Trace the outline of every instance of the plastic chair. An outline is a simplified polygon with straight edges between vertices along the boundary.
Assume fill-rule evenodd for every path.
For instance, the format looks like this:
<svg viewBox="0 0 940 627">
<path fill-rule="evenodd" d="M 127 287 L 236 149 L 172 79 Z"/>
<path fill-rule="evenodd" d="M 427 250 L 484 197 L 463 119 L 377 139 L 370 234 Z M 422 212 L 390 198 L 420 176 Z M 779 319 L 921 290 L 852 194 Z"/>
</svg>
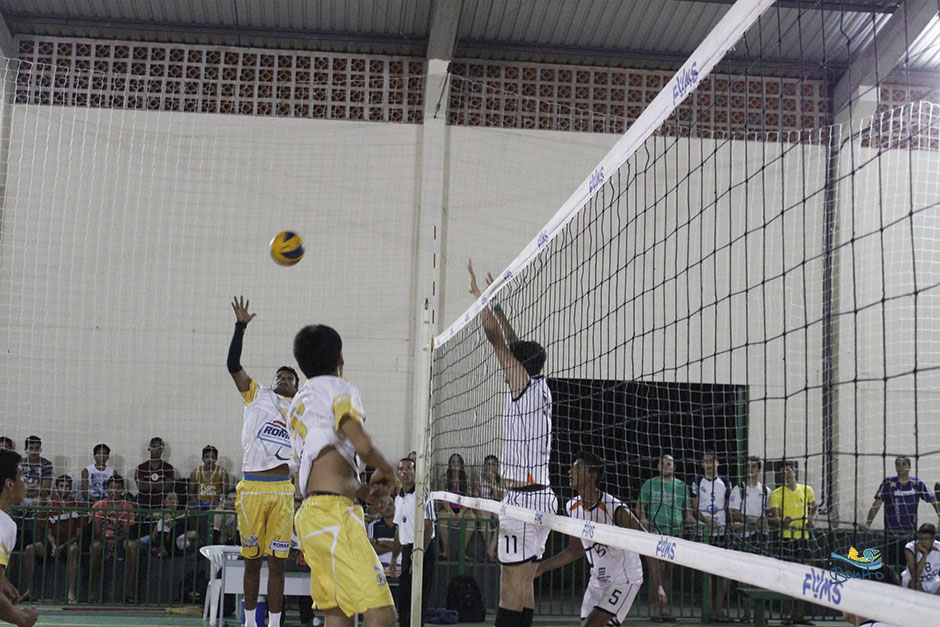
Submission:
<svg viewBox="0 0 940 627">
<path fill-rule="evenodd" d="M 200 547 L 200 554 L 211 562 L 210 577 L 207 587 L 204 605 L 203 622 L 208 618 L 210 625 L 217 625 L 220 611 L 222 588 L 221 572 L 227 554 L 240 552 L 241 548 L 237 546 L 223 545 L 211 545 Z"/>
</svg>

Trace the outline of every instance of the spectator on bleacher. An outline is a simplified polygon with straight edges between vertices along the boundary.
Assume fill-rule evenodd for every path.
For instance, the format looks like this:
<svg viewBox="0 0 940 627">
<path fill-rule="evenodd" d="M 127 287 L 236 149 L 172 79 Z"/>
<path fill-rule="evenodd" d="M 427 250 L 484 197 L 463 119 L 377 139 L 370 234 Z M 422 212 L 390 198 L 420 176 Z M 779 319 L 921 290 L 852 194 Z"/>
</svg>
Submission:
<svg viewBox="0 0 940 627">
<path fill-rule="evenodd" d="M 8 437 L 4 436 L 0 436 L 0 448 L 9 450 L 15 452 L 15 445 L 12 439 Z"/>
<path fill-rule="evenodd" d="M 370 542 L 385 570 L 387 575 L 396 576 L 399 548 L 395 543 L 396 526 L 395 521 L 395 501 L 389 496 L 382 505 L 379 517 L 369 523 L 367 531 Z"/>
<path fill-rule="evenodd" d="M 237 528 L 237 516 L 235 513 L 235 502 L 237 494 L 235 487 L 230 487 L 223 498 L 219 508 L 223 512 L 232 512 L 230 513 L 216 513 L 213 517 L 213 544 L 225 544 L 236 545 L 240 544 Z"/>
<path fill-rule="evenodd" d="M 500 466 L 498 457 L 492 454 L 485 456 L 478 491 L 481 498 L 500 502 L 504 495 L 500 474 Z M 498 515 L 484 510 L 480 510 L 475 513 L 482 521 L 480 522 L 486 543 L 487 560 L 492 563 L 497 562 L 498 522 Z"/>
<path fill-rule="evenodd" d="M 476 519 L 473 511 L 455 503 L 441 502 L 438 512 L 441 548 L 440 553 L 440 560 L 447 560 L 449 549 L 449 531 L 451 527 L 459 533 L 463 527 L 463 541 L 457 550 L 464 554 L 476 528 Z M 465 496 L 475 495 L 475 489 L 466 471 L 463 457 L 458 453 L 454 453 L 449 457 L 447 470 L 439 478 L 438 489 Z"/>
<path fill-rule="evenodd" d="M 27 497 L 23 504 L 25 505 L 38 504 L 48 499 L 51 489 L 54 473 L 52 462 L 41 456 L 42 442 L 39 436 L 31 435 L 26 438 L 24 446 L 26 455 L 21 463 L 20 468 L 27 486 Z"/>
<path fill-rule="evenodd" d="M 87 502 L 93 503 L 107 497 L 107 492 L 105 486 L 107 480 L 114 476 L 115 471 L 113 467 L 108 464 L 111 450 L 109 446 L 103 443 L 99 443 L 93 447 L 94 462 L 82 470 L 82 498 Z"/>
<path fill-rule="evenodd" d="M 162 459 L 165 445 L 161 437 L 155 437 L 150 440 L 150 444 L 148 448 L 150 456 L 148 460 L 138 465 L 135 470 L 135 480 L 138 490 L 138 506 L 143 509 L 153 509 L 161 507 L 164 494 L 173 489 L 175 480 L 175 470 L 173 466 Z"/>
<path fill-rule="evenodd" d="M 216 509 L 219 505 L 230 484 L 229 474 L 225 468 L 218 464 L 219 453 L 217 448 L 211 445 L 206 445 L 202 450 L 202 464 L 193 470 L 189 479 L 189 487 L 191 498 L 195 505 L 196 509 L 203 510 Z"/>
<path fill-rule="evenodd" d="M 180 498 L 175 490 L 165 493 L 162 506 L 163 510 L 155 514 L 156 522 L 151 538 L 151 552 L 155 557 L 164 558 L 171 554 L 178 554 L 182 552 L 196 541 L 196 531 L 187 528 L 187 514 L 180 509 Z"/>
<path fill-rule="evenodd" d="M 934 594 L 940 594 L 940 543 L 936 539 L 936 527 L 929 523 L 923 523 L 917 531 L 917 539 L 909 542 L 904 548 L 906 567 L 902 574 L 902 587 Z"/>
<path fill-rule="evenodd" d="M 679 537 L 683 535 L 684 525 L 693 523 L 691 515 L 688 486 L 681 480 L 675 477 L 675 462 L 673 456 L 663 453 L 657 463 L 658 476 L 648 479 L 642 486 L 637 509 L 641 524 L 651 532 Z M 670 622 L 675 621 L 668 608 L 668 593 L 671 581 L 672 562 L 664 560 L 660 563 L 662 595 L 649 586 L 651 614 L 653 622 Z"/>
<path fill-rule="evenodd" d="M 401 575 L 398 592 L 399 627 L 410 627 L 412 578 L 411 568 L 414 551 L 415 529 L 415 462 L 406 458 L 399 461 L 397 474 L 402 489 L 395 499 L 396 544 L 400 546 L 401 564 Z M 424 550 L 417 553 L 423 556 L 422 605 L 421 612 L 423 617 L 430 597 L 437 559 L 436 543 L 434 541 L 434 522 L 436 518 L 433 504 L 425 493 L 426 505 L 424 509 Z"/>
<path fill-rule="evenodd" d="M 916 477 L 910 477 L 911 461 L 907 456 L 900 456 L 895 459 L 896 476 L 885 478 L 878 488 L 864 524 L 859 525 L 863 530 L 870 528 L 880 508 L 884 503 L 884 528 L 886 532 L 883 554 L 892 566 L 904 565 L 904 545 L 917 529 L 917 511 L 920 500 L 930 503 L 936 512 L 940 515 L 940 504 L 924 482 Z"/>
<path fill-rule="evenodd" d="M 715 451 L 705 451 L 701 460 L 703 475 L 696 476 L 691 485 L 692 513 L 699 522 L 699 533 L 706 542 L 723 546 L 725 542 L 724 534 L 726 529 L 728 504 L 731 488 L 730 478 L 719 474 L 719 460 Z M 725 609 L 725 605 L 728 586 L 728 579 L 714 575 L 711 587 L 710 620 L 717 622 L 726 622 L 728 618 Z"/>
<path fill-rule="evenodd" d="M 25 548 L 25 560 L 26 580 L 28 588 L 23 594 L 24 600 L 31 598 L 31 588 L 34 583 L 34 573 L 36 562 L 45 558 L 47 554 L 55 560 L 67 555 L 67 597 L 69 605 L 77 602 L 77 588 L 79 557 L 82 546 L 87 544 L 88 536 L 86 528 L 87 517 L 75 509 L 83 505 L 72 494 L 73 482 L 70 476 L 66 474 L 56 477 L 53 491 L 47 505 L 51 507 L 61 507 L 65 509 L 45 512 L 44 523 L 40 527 L 44 533 L 43 540 L 32 543 Z"/>
<path fill-rule="evenodd" d="M 811 557 L 810 541 L 812 537 L 812 529 L 817 507 L 813 488 L 805 484 L 797 483 L 798 470 L 794 461 L 784 461 L 784 484 L 771 492 L 769 519 L 771 525 L 780 527 L 780 551 L 778 557 L 785 560 L 805 564 Z M 802 617 L 802 601 L 784 601 L 784 612 L 789 615 L 788 624 L 813 624 Z"/>
<path fill-rule="evenodd" d="M 123 477 L 116 474 L 106 482 L 108 497 L 93 504 L 92 522 L 93 528 L 91 552 L 90 601 L 95 604 L 100 601 L 99 581 L 103 567 L 102 558 L 106 556 L 118 559 L 124 558 L 125 586 L 125 602 L 136 602 L 136 580 L 138 549 L 138 543 L 136 539 L 136 516 L 134 508 L 125 498 L 125 485 Z"/>
<path fill-rule="evenodd" d="M 767 514 L 769 503 L 770 490 L 759 481 L 763 463 L 758 456 L 750 456 L 747 460 L 745 481 L 732 489 L 729 501 L 729 512 L 735 527 L 741 530 L 741 535 L 745 540 L 744 544 L 749 547 L 759 549 L 766 541 L 769 528 Z"/>
</svg>

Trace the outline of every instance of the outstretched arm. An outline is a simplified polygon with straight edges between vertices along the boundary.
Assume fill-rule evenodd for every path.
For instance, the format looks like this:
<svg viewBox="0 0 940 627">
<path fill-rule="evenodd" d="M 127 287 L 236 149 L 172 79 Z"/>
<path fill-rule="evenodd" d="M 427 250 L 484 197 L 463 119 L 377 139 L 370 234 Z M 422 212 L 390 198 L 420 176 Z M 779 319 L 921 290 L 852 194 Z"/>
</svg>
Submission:
<svg viewBox="0 0 940 627">
<path fill-rule="evenodd" d="M 235 330 L 230 344 L 227 362 L 228 369 L 239 391 L 243 393 L 249 391 L 251 379 L 242 367 L 240 363 L 243 335 L 248 323 L 254 318 L 256 314 L 249 314 L 248 309 L 250 302 L 245 300 L 243 296 L 234 298 L 231 304 L 236 316 Z"/>
<path fill-rule="evenodd" d="M 506 341 L 510 343 L 518 340 L 518 337 L 508 320 L 502 307 L 498 302 L 493 307 L 493 312 L 502 331 L 506 339 Z M 486 282 L 488 287 L 495 281 L 491 273 L 487 273 Z"/>
<path fill-rule="evenodd" d="M 556 554 L 550 558 L 539 563 L 536 572 L 536 577 L 550 571 L 561 567 L 577 560 L 584 554 L 584 547 L 580 539 L 574 536 L 569 536 L 569 544 L 564 550 Z"/>
<path fill-rule="evenodd" d="M 513 398 L 517 398 L 527 387 L 530 381 L 529 375 L 519 361 L 515 358 L 510 350 L 503 332 L 494 314 L 487 305 L 481 310 L 481 320 L 486 337 L 492 346 L 512 392 Z M 471 260 L 468 264 L 468 271 L 470 275 L 470 293 L 478 298 L 482 295 L 477 283 Z"/>
</svg>

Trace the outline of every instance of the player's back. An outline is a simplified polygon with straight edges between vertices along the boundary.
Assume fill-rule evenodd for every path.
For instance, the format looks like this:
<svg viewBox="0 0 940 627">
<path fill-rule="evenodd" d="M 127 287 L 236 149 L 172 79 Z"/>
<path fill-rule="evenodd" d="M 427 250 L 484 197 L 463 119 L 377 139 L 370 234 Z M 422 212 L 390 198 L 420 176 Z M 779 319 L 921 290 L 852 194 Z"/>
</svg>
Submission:
<svg viewBox="0 0 940 627">
<path fill-rule="evenodd" d="M 295 463 L 299 464 L 299 484 L 304 492 L 316 491 L 346 494 L 351 490 L 354 495 L 359 483 L 359 461 L 353 444 L 340 429 L 343 417 L 364 422 L 365 418 L 358 390 L 351 384 L 341 378 L 329 375 L 324 375 L 309 379 L 294 398 L 290 411 L 290 431 Z M 314 461 L 317 465 L 316 472 L 310 475 Z"/>
<path fill-rule="evenodd" d="M 515 483 L 549 485 L 548 467 L 551 450 L 552 415 L 552 395 L 544 376 L 531 377 L 528 387 L 517 397 L 513 398 L 512 391 L 508 392 L 507 400 L 503 421 L 503 449 L 501 461 L 501 472 L 503 478 Z"/>
</svg>

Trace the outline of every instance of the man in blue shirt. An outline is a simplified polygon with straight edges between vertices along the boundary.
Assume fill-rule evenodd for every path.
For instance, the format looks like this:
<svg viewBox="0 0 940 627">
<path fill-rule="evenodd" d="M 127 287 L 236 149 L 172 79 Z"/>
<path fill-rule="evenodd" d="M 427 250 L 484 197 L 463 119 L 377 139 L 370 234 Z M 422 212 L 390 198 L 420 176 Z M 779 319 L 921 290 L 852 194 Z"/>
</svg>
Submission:
<svg viewBox="0 0 940 627">
<path fill-rule="evenodd" d="M 907 456 L 898 456 L 895 461 L 897 476 L 886 477 L 878 488 L 865 523 L 859 526 L 863 529 L 869 529 L 882 505 L 885 505 L 884 526 L 886 532 L 885 545 L 885 556 L 894 565 L 900 564 L 903 558 L 900 549 L 916 531 L 918 505 L 920 500 L 930 503 L 940 516 L 940 504 L 922 480 L 910 476 L 911 462 Z"/>
</svg>

